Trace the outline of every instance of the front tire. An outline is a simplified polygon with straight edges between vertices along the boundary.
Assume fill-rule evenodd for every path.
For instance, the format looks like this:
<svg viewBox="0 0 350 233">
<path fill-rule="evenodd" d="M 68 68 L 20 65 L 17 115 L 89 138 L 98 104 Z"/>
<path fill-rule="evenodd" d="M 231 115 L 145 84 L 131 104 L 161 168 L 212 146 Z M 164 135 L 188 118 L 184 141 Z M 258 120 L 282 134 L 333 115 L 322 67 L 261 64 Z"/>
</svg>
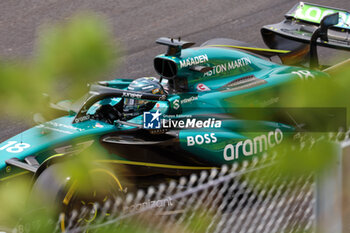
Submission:
<svg viewBox="0 0 350 233">
<path fill-rule="evenodd" d="M 124 194 L 122 184 L 113 171 L 102 167 L 93 168 L 86 172 L 83 176 L 75 174 L 74 171 L 67 171 L 67 163 L 58 163 L 50 166 L 43 171 L 37 178 L 33 186 L 32 193 L 31 202 L 36 204 L 39 209 L 45 208 L 45 211 L 53 212 L 57 220 L 59 212 L 59 222 L 61 231 L 64 232 L 68 229 L 84 226 L 93 222 L 96 218 L 102 214 L 102 208 L 107 201 L 114 201 L 116 197 Z M 72 216 L 73 209 L 79 212 L 78 216 Z M 103 209 L 103 213 L 107 215 L 109 210 Z M 81 209 L 85 210 L 85 214 L 81 215 Z"/>
</svg>

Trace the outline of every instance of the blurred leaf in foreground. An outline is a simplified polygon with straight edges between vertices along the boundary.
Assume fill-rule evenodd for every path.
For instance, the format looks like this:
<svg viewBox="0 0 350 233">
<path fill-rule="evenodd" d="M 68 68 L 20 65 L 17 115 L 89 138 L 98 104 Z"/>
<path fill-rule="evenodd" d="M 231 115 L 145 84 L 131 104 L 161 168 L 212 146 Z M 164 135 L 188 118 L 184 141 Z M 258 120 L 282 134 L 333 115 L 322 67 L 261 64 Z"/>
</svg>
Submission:
<svg viewBox="0 0 350 233">
<path fill-rule="evenodd" d="M 15 116 L 27 116 L 31 112 L 45 111 L 47 107 L 41 94 L 46 93 L 53 99 L 71 98 L 75 99 L 83 95 L 87 90 L 87 84 L 100 78 L 114 67 L 116 63 L 117 51 L 106 23 L 101 17 L 92 13 L 81 13 L 72 17 L 69 21 L 62 24 L 43 26 L 39 31 L 39 38 L 36 44 L 32 59 L 25 61 L 4 61 L 0 62 L 0 102 L 5 112 Z"/>
</svg>

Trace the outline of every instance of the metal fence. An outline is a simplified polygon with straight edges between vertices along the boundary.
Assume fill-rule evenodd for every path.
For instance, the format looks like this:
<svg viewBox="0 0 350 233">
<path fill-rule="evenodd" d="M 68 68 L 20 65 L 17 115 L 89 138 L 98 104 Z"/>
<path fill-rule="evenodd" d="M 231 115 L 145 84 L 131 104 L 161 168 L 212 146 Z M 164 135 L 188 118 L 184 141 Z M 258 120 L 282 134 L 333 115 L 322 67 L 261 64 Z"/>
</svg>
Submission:
<svg viewBox="0 0 350 233">
<path fill-rule="evenodd" d="M 259 160 L 256 159 L 245 163 L 208 172 L 204 171 L 199 174 L 194 174 L 189 177 L 183 177 L 179 180 L 155 187 L 150 187 L 146 190 L 140 190 L 136 193 L 128 193 L 125 198 L 118 197 L 115 201 L 110 200 L 100 206 L 96 203 L 96 209 L 92 211 L 85 209 L 78 211 L 73 211 L 69 217 L 66 232 L 199 232 L 238 232 L 251 233 L 298 232 L 316 232 L 317 207 L 315 209 L 316 199 L 316 189 L 315 175 L 311 173 L 289 176 L 281 175 L 277 164 L 266 155 Z M 98 216 L 93 222 L 82 225 L 81 220 L 87 216 L 95 216 L 97 208 Z M 58 223 L 57 232 L 61 230 Z"/>
</svg>

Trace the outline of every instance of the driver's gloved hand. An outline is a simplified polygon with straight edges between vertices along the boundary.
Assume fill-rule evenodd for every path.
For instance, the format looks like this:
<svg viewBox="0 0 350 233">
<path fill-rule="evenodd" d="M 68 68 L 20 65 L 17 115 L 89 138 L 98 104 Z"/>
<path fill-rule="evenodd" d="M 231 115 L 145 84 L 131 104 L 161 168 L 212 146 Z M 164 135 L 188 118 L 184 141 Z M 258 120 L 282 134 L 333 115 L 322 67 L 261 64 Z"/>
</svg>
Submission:
<svg viewBox="0 0 350 233">
<path fill-rule="evenodd" d="M 106 122 L 106 123 L 113 124 L 115 120 L 120 119 L 121 115 L 121 113 L 114 107 L 110 105 L 102 105 L 96 112 L 93 117 L 94 119 Z"/>
</svg>

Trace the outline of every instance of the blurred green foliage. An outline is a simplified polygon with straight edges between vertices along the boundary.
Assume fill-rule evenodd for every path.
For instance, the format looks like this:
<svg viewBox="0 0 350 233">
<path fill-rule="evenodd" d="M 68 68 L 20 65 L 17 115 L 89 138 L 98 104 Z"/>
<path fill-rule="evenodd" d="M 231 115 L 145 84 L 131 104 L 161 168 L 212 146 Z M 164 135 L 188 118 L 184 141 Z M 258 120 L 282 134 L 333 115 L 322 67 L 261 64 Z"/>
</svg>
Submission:
<svg viewBox="0 0 350 233">
<path fill-rule="evenodd" d="M 42 26 L 39 30 L 32 57 L 27 60 L 0 60 L 0 104 L 3 113 L 32 122 L 30 113 L 45 112 L 48 108 L 48 101 L 42 94 L 46 93 L 52 100 L 73 99 L 79 98 L 88 91 L 87 84 L 100 79 L 116 67 L 119 55 L 117 47 L 107 23 L 101 16 L 91 12 L 84 12 L 73 15 L 68 21 Z M 17 182 L 13 181 L 0 187 L 0 226 L 13 227 L 22 217 L 25 223 L 37 223 L 43 227 L 34 232 L 50 232 L 51 225 L 39 224 L 48 222 L 50 208 L 41 202 L 40 195 L 36 197 L 42 208 L 47 209 L 42 215 L 38 212 L 32 213 L 26 209 L 30 195 L 31 179 L 24 179 Z M 104 152 L 92 150 L 88 154 L 81 154 L 86 158 L 71 164 L 74 168 L 67 166 L 67 172 L 74 170 L 76 176 L 82 179 L 86 177 L 86 173 L 91 167 L 92 155 L 103 155 Z M 24 228 L 23 224 L 18 226 Z"/>
<path fill-rule="evenodd" d="M 327 132 L 302 132 L 295 135 L 293 140 L 289 140 L 281 147 L 277 149 L 277 153 L 281 153 L 285 152 L 286 156 L 281 161 L 281 171 L 299 173 L 309 172 L 311 171 L 322 172 L 330 167 L 335 160 L 335 156 L 339 153 L 340 147 L 339 142 L 349 138 L 349 133 L 350 111 L 350 94 L 349 90 L 350 84 L 350 60 L 334 69 L 326 70 L 329 74 L 329 78 L 325 78 L 306 80 L 290 87 L 285 87 L 281 93 L 281 107 L 290 106 L 302 108 L 344 108 L 346 113 L 346 126 L 342 128 L 334 129 Z M 316 116 L 311 116 L 305 115 L 304 117 L 313 127 L 317 127 L 321 124 L 328 124 L 321 120 Z"/>
<path fill-rule="evenodd" d="M 329 75 L 329 78 L 319 78 L 314 79 L 306 80 L 295 85 L 289 87 L 285 87 L 281 92 L 281 99 L 282 101 L 281 106 L 286 107 L 290 106 L 297 107 L 305 108 L 318 107 L 326 108 L 337 107 L 346 108 L 347 112 L 347 121 L 348 125 L 350 121 L 350 116 L 349 112 L 350 108 L 350 103 L 349 99 L 350 95 L 349 91 L 350 83 L 350 63 L 349 61 L 342 66 L 338 66 L 334 71 L 328 71 Z"/>
<path fill-rule="evenodd" d="M 74 99 L 83 95 L 87 90 L 87 83 L 97 80 L 114 68 L 117 63 L 118 51 L 112 38 L 111 33 L 104 19 L 101 16 L 88 12 L 75 15 L 67 22 L 54 25 L 47 25 L 40 28 L 33 55 L 29 60 L 17 61 L 0 61 L 0 103 L 5 112 L 14 116 L 27 116 L 31 112 L 40 112 L 45 111 L 45 105 L 47 105 L 47 100 L 41 94 L 46 93 L 49 97 L 56 100 L 61 98 Z"/>
<path fill-rule="evenodd" d="M 17 224 L 19 218 L 22 216 L 25 204 L 30 191 L 30 178 L 26 177 L 28 178 L 18 179 L 9 183 L 2 182 L 0 186 L 0 205 L 1 209 L 0 214 L 0 227 L 6 226 L 11 227 Z"/>
</svg>

